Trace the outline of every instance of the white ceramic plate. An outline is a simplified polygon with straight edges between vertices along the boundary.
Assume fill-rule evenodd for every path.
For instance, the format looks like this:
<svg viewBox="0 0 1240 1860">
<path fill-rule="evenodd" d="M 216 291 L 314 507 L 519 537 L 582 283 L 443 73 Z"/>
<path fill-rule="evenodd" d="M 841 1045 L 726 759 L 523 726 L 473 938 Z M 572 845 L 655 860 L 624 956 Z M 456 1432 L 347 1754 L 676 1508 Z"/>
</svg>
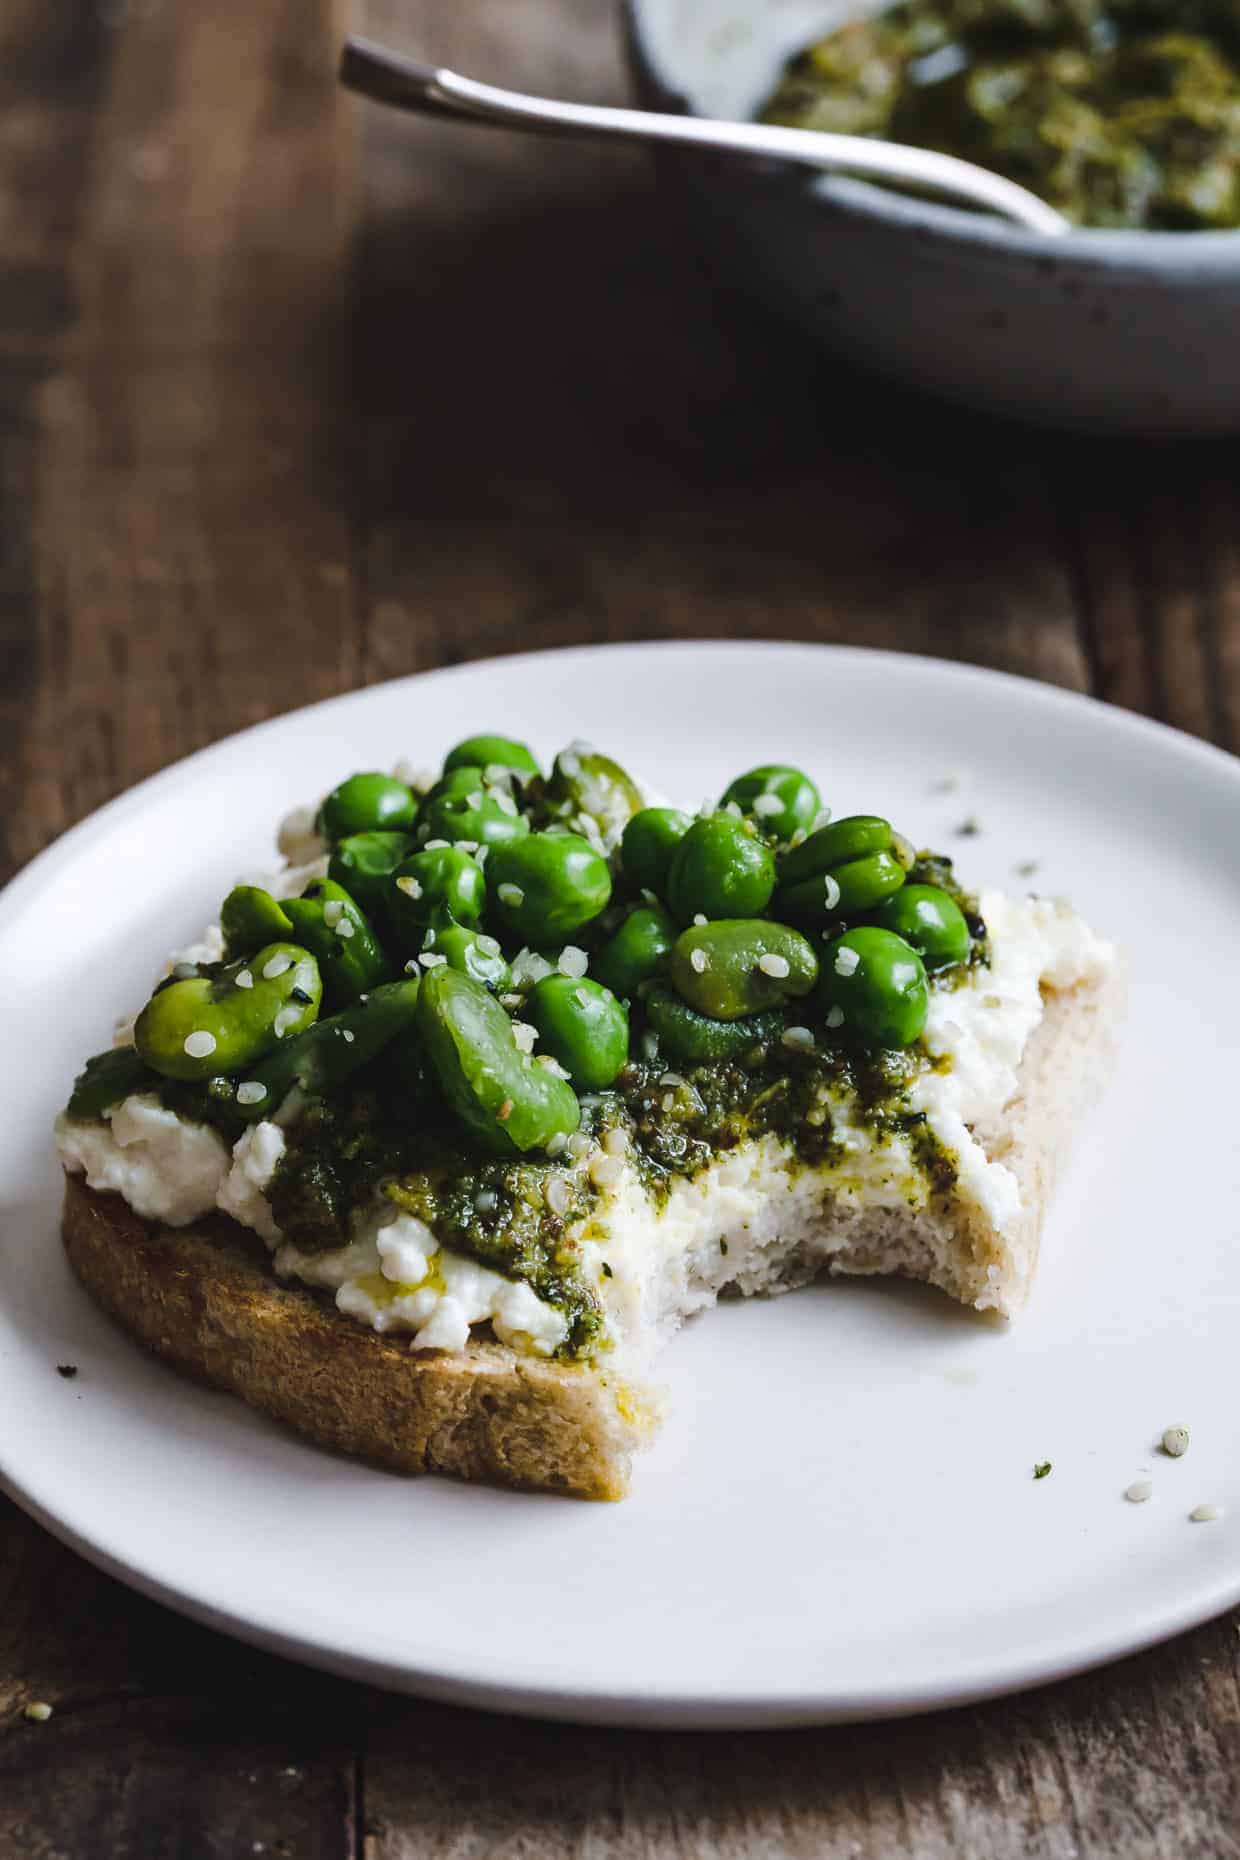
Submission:
<svg viewBox="0 0 1240 1860">
<path fill-rule="evenodd" d="M 1045 687 L 943 663 L 830 648 L 698 644 L 567 652 L 486 663 L 367 690 L 250 731 L 165 772 L 69 833 L 12 885 L 0 922 L 1 1015 L 8 1084 L 0 1143 L 0 1469 L 14 1498 L 111 1573 L 200 1619 L 323 1666 L 417 1692 L 544 1715 L 642 1724 L 759 1725 L 901 1713 L 1015 1689 L 1111 1658 L 1189 1626 L 1240 1599 L 1240 1246 L 1240 1127 L 1234 1096 L 1234 979 L 1240 935 L 1240 765 L 1161 727 Z M 595 739 L 673 795 L 715 795 L 734 771 L 777 756 L 811 768 L 836 812 L 885 811 L 911 836 L 954 852 L 967 879 L 1023 885 L 1013 866 L 1036 857 L 1040 888 L 1070 895 L 1095 924 L 1124 938 L 1132 964 L 1132 1025 L 1116 1084 L 1091 1124 L 1052 1214 L 1031 1308 L 1006 1329 L 919 1290 L 887 1284 L 827 1284 L 766 1305 L 728 1306 L 688 1328 L 666 1360 L 672 1417 L 621 1506 L 600 1506 L 392 1477 L 330 1456 L 147 1359 L 110 1327 L 69 1277 L 56 1236 L 59 1181 L 47 1131 L 82 1055 L 106 1044 L 114 1016 L 144 996 L 156 959 L 207 921 L 236 873 L 268 862 L 276 818 L 356 766 L 435 758 L 465 732 L 499 725 L 548 752 L 576 734 Z M 1155 1450 L 1163 1426 L 1182 1419 L 1194 1430 L 1189 1455 L 1173 1462 Z M 1188 1522 L 1201 1501 L 1226 1507 L 1222 1523 Z M 1125 1486 L 1151 1477 L 1152 1502 L 1126 1504 Z M 970 814 L 981 833 L 953 837 Z"/>
</svg>

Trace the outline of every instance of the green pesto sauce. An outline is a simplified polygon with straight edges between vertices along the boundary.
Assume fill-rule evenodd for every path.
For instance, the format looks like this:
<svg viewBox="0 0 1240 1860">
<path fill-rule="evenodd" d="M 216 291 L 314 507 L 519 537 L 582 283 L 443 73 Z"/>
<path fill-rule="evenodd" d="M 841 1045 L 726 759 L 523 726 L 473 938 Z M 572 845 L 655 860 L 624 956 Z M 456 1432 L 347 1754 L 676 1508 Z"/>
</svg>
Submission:
<svg viewBox="0 0 1240 1860">
<path fill-rule="evenodd" d="M 847 24 L 793 58 L 760 115 L 764 121 L 890 139 L 965 157 L 1031 188 L 1080 226 L 1191 231 L 1240 227 L 1240 9 L 1235 0 L 906 0 L 873 18 Z"/>
</svg>

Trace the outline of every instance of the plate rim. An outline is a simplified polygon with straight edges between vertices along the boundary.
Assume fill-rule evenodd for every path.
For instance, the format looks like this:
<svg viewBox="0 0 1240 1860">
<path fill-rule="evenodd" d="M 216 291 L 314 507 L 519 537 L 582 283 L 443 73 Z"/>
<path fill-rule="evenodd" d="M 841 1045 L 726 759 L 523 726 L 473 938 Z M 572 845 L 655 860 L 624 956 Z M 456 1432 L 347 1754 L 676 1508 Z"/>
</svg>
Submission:
<svg viewBox="0 0 1240 1860">
<path fill-rule="evenodd" d="M 0 1490 L 57 1540 L 124 1585 L 210 1629 L 335 1675 L 434 1700 L 549 1720 L 661 1729 L 734 1730 L 888 1719 L 916 1715 L 1026 1691 L 1134 1655 L 1214 1618 L 1240 1601 L 1240 1563 L 1186 1600 L 1143 1615 L 1139 1631 L 1115 1629 L 1095 1639 L 1010 1653 L 999 1673 L 972 1659 L 896 1694 L 879 1682 L 833 1690 L 702 1693 L 668 1686 L 610 1691 L 482 1675 L 478 1660 L 422 1667 L 349 1648 L 320 1627 L 297 1635 L 270 1621 L 221 1606 L 162 1578 L 130 1554 L 117 1553 L 106 1530 L 91 1536 L 73 1516 L 44 1501 L 38 1484 L 13 1471 L 8 1445 L 0 1441 Z M 658 638 L 502 654 L 377 681 L 248 725 L 171 763 L 94 809 L 30 859 L 0 892 L 10 914 L 28 911 L 82 843 L 108 832 L 151 796 L 192 778 L 241 744 L 324 716 L 400 686 L 462 679 L 506 665 L 657 654 L 692 657 L 806 655 L 842 664 L 893 665 L 959 685 L 988 688 L 997 681 L 1046 711 L 1081 717 L 1171 754 L 1240 789 L 1240 758 L 1183 730 L 1085 693 L 1020 674 L 928 655 L 817 641 Z"/>
</svg>

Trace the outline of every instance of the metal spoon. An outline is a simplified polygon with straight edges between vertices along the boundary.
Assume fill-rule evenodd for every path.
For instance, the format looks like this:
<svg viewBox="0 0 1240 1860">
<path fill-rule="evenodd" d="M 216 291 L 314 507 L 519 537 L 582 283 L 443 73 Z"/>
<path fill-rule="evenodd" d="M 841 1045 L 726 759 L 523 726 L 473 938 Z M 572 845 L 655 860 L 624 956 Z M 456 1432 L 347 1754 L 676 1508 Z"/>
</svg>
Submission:
<svg viewBox="0 0 1240 1860">
<path fill-rule="evenodd" d="M 545 99 L 482 84 L 446 69 L 420 64 L 366 40 L 349 37 L 343 49 L 339 76 L 347 87 L 405 110 L 466 121 L 500 124 L 537 133 L 575 135 L 697 148 L 747 158 L 772 158 L 807 167 L 911 187 L 993 212 L 1037 233 L 1063 234 L 1070 224 L 1041 199 L 1020 186 L 974 164 L 944 154 L 880 140 L 757 123 L 731 122 Z"/>
</svg>

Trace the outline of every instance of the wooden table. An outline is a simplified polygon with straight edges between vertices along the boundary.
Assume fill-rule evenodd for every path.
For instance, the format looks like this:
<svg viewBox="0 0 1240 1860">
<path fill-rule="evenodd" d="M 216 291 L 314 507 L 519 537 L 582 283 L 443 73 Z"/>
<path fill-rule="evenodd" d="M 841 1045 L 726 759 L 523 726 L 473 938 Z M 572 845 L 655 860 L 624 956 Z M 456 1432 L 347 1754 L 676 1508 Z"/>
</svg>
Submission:
<svg viewBox="0 0 1240 1860">
<path fill-rule="evenodd" d="M 353 24 L 482 75 L 595 99 L 622 92 L 617 36 L 608 0 L 210 0 L 10 0 L 0 12 L 0 700 L 4 748 L 3 863 L 14 868 L 91 808 L 174 758 L 238 727 L 347 687 L 483 654 L 606 639 L 733 634 L 874 643 L 997 665 L 1099 693 L 1235 748 L 1240 721 L 1240 551 L 1235 447 L 1113 445 L 1027 433 L 844 376 L 714 284 L 639 159 L 400 119 L 336 94 L 333 51 Z M 573 1856 L 925 1856 L 999 1860 L 1240 1855 L 1238 1622 L 1225 1620 L 1111 1670 L 1016 1701 L 900 1725 L 740 1737 L 568 1731 L 403 1701 L 310 1674 L 190 1626 L 102 1577 L 8 1506 L 0 1507 L 0 1860 L 88 1856 Z M 44 1725 L 22 1716 L 36 1697 L 56 1706 Z"/>
</svg>

